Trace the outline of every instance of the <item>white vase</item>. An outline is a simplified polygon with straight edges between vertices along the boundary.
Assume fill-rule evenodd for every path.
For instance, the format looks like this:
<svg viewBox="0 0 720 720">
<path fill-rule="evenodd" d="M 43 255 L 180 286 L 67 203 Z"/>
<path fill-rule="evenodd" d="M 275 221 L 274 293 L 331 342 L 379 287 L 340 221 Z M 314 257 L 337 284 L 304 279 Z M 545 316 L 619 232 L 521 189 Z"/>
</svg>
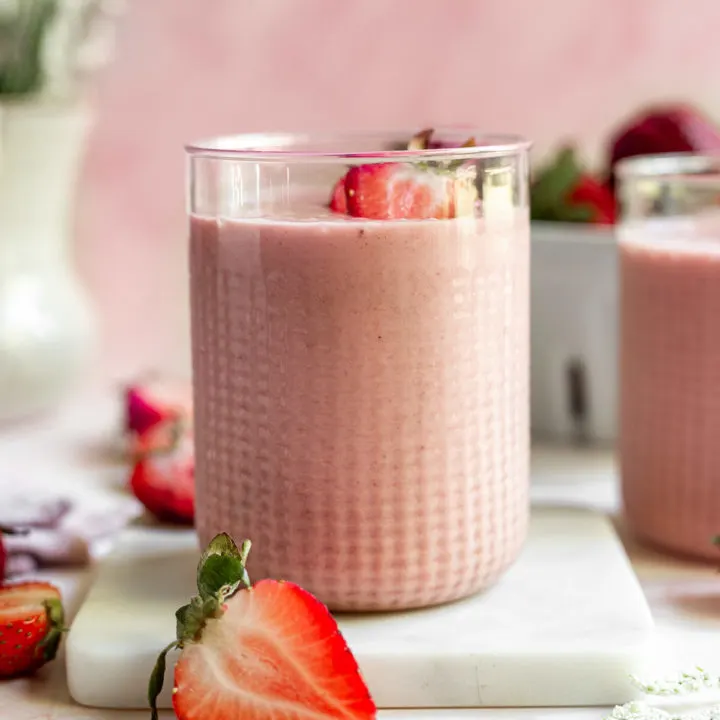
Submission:
<svg viewBox="0 0 720 720">
<path fill-rule="evenodd" d="M 83 105 L 58 106 L 43 102 L 0 103 L 0 421 L 31 415 L 52 409 L 72 391 L 88 366 L 94 349 L 95 323 L 91 306 L 74 270 L 72 236 L 76 181 L 90 123 L 90 113 Z"/>
</svg>

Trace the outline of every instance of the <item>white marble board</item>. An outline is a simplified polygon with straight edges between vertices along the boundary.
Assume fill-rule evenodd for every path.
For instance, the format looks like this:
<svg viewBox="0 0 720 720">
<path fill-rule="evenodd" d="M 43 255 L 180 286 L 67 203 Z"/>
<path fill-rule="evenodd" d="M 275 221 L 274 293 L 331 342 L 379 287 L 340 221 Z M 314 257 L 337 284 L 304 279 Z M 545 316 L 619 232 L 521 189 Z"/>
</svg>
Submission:
<svg viewBox="0 0 720 720">
<path fill-rule="evenodd" d="M 493 589 L 468 600 L 428 610 L 405 613 L 340 617 L 341 627 L 357 659 L 379 707 L 514 707 L 612 705 L 635 697 L 627 676 L 644 671 L 652 654 L 653 622 L 644 596 L 612 525 L 603 515 L 582 509 L 537 507 L 533 511 L 529 538 L 521 558 Z M 83 705 L 117 708 L 145 708 L 147 679 L 157 654 L 174 636 L 174 612 L 193 592 L 198 549 L 193 532 L 137 528 L 126 531 L 114 552 L 100 564 L 96 582 L 75 620 L 67 642 L 68 685 L 73 698 Z M 161 698 L 163 707 L 170 707 L 169 681 Z"/>
</svg>

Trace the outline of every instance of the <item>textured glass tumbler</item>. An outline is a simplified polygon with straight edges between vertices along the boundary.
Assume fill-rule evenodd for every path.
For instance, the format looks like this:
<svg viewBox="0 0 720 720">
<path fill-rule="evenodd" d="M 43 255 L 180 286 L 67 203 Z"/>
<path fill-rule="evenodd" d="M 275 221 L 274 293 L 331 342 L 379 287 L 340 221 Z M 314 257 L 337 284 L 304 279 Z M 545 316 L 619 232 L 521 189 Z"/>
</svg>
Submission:
<svg viewBox="0 0 720 720">
<path fill-rule="evenodd" d="M 620 430 L 619 447 L 624 510 L 631 530 L 643 541 L 676 553 L 708 558 L 716 563 L 718 552 L 712 541 L 720 528 L 720 159 L 691 155 L 667 155 L 626 160 L 618 169 L 622 220 L 618 232 L 621 283 Z"/>
<path fill-rule="evenodd" d="M 442 129 L 422 148 L 408 141 L 413 132 L 330 137 L 255 135 L 218 138 L 188 146 L 191 300 L 197 494 L 197 527 L 202 544 L 221 530 L 254 543 L 249 562 L 250 578 L 272 577 L 299 583 L 334 610 L 361 611 L 422 607 L 465 597 L 493 583 L 517 557 L 525 538 L 528 519 L 529 385 L 529 238 L 527 142 L 514 137 L 484 137 L 463 129 Z M 473 134 L 475 145 L 459 147 Z"/>
</svg>

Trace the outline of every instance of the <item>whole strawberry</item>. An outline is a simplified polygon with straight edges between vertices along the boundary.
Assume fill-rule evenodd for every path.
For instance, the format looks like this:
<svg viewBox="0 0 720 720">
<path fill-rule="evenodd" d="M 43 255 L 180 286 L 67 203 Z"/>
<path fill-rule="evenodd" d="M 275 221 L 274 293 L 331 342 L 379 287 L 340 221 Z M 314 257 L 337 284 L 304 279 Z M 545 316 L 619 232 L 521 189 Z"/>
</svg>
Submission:
<svg viewBox="0 0 720 720">
<path fill-rule="evenodd" d="M 195 485 L 194 474 L 194 453 L 193 436 L 181 420 L 172 417 L 155 425 L 138 438 L 133 451 L 135 459 L 129 482 L 132 492 L 148 511 L 161 521 L 192 525 L 194 520 Z"/>
<path fill-rule="evenodd" d="M 582 173 L 578 177 L 567 196 L 568 203 L 575 208 L 587 208 L 589 215 L 589 221 L 596 224 L 614 224 L 616 217 L 616 203 L 612 193 L 606 185 L 587 173 Z"/>
<path fill-rule="evenodd" d="M 610 186 L 614 184 L 614 169 L 618 162 L 625 158 L 645 155 L 692 152 L 720 152 L 720 128 L 696 108 L 685 104 L 675 104 L 650 108 L 631 118 L 613 134 L 609 142 L 609 156 Z"/>
<path fill-rule="evenodd" d="M 30 582 L 0 586 L 0 678 L 9 678 L 30 674 L 55 658 L 64 629 L 64 614 L 60 592 L 55 586 L 44 582 Z"/>
<path fill-rule="evenodd" d="M 251 542 L 245 540 L 239 550 L 228 534 L 220 534 L 213 539 L 200 560 L 197 573 L 198 595 L 177 611 L 177 639 L 162 651 L 150 678 L 148 692 L 152 719 L 157 720 L 157 698 L 163 687 L 167 652 L 177 647 L 181 652 L 174 669 L 173 706 L 178 720 L 227 720 L 250 717 L 254 720 L 343 718 L 361 720 L 376 717 L 376 708 L 354 659 L 328 609 L 309 593 L 293 583 L 263 580 L 252 586 L 245 568 Z"/>
</svg>

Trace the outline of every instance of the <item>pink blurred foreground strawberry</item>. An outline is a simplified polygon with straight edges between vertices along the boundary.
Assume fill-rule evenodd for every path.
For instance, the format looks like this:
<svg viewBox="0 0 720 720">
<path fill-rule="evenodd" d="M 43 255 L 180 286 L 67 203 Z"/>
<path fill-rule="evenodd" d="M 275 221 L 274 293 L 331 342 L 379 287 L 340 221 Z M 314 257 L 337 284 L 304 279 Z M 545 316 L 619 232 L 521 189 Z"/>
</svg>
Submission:
<svg viewBox="0 0 720 720">
<path fill-rule="evenodd" d="M 252 586 L 245 566 L 251 543 L 246 539 L 239 549 L 226 533 L 213 538 L 199 563 L 197 573 L 198 594 L 176 612 L 177 638 L 162 651 L 149 680 L 148 697 L 153 720 L 157 720 L 157 698 L 163 687 L 167 653 L 176 647 L 181 651 L 174 668 L 173 706 L 178 720 L 236 720 L 243 717 L 258 720 L 300 720 L 328 718 L 363 720 L 376 717 L 376 708 L 353 656 L 328 609 L 307 591 L 290 582 L 262 580 Z"/>
<path fill-rule="evenodd" d="M 192 400 L 190 384 L 157 376 L 153 376 L 136 381 L 125 388 L 125 432 L 132 436 L 141 436 L 155 426 L 168 419 L 179 417 L 183 418 L 188 423 L 192 416 Z"/>
<path fill-rule="evenodd" d="M 134 448 L 134 463 L 129 482 L 130 488 L 135 496 L 153 516 L 163 522 L 190 525 L 194 524 L 195 492 L 195 469 L 193 435 L 185 426 L 182 420 L 171 416 L 150 428 L 139 437 Z"/>
<path fill-rule="evenodd" d="M 132 465 L 129 481 L 129 488 L 146 509 L 160 521 L 190 525 L 194 523 L 194 453 L 191 384 L 153 376 L 125 387 L 125 432 L 127 449 Z"/>
</svg>

